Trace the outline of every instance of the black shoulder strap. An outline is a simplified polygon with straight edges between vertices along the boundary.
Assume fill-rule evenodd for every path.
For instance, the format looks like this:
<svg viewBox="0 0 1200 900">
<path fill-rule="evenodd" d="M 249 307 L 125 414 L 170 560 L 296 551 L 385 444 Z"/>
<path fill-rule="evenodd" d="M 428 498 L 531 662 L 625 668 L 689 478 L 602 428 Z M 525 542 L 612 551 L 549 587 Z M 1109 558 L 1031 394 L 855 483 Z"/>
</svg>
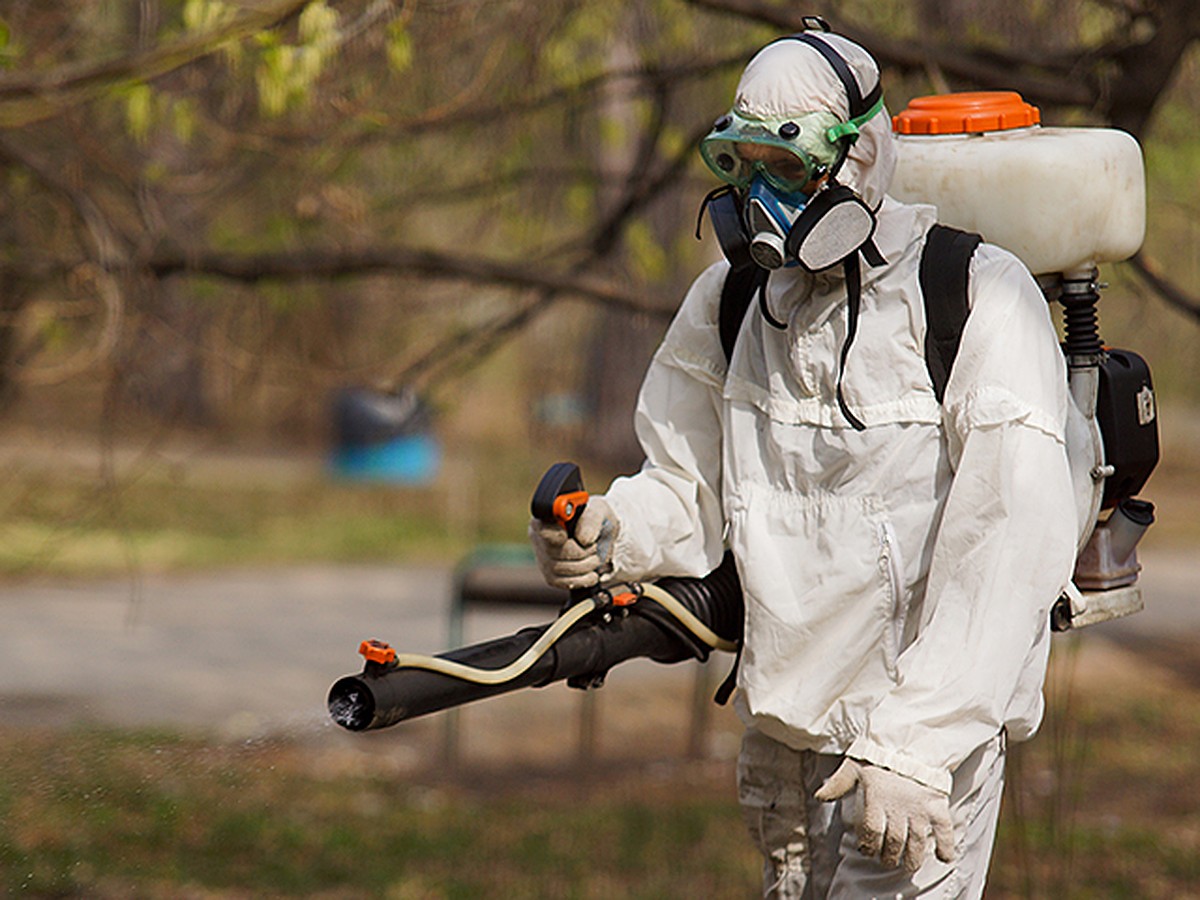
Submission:
<svg viewBox="0 0 1200 900">
<path fill-rule="evenodd" d="M 982 239 L 980 235 L 937 224 L 928 233 L 920 264 L 919 276 L 927 323 L 925 346 L 926 363 L 937 399 L 941 403 L 969 312 L 968 287 L 970 260 Z M 722 287 L 719 312 L 719 333 L 727 364 L 731 361 L 734 348 L 749 305 L 765 271 L 753 265 L 729 270 Z"/>
<path fill-rule="evenodd" d="M 925 356 L 935 395 L 939 403 L 943 402 L 946 387 L 969 312 L 968 285 L 970 260 L 983 238 L 978 234 L 936 224 L 928 232 L 920 263 L 919 277 L 926 315 Z"/>
<path fill-rule="evenodd" d="M 749 265 L 741 268 L 731 268 L 726 275 L 721 291 L 718 323 L 721 342 L 727 365 L 730 363 L 740 330 L 750 303 L 762 277 L 768 273 L 757 265 Z"/>
<path fill-rule="evenodd" d="M 732 357 L 741 328 L 753 296 L 768 273 L 757 265 L 750 265 L 740 268 L 730 268 L 724 280 L 719 303 L 719 333 L 727 366 L 731 363 Z M 713 700 L 719 705 L 726 705 L 735 687 L 742 653 L 742 641 L 739 640 L 735 659 L 728 674 L 717 690 Z"/>
</svg>

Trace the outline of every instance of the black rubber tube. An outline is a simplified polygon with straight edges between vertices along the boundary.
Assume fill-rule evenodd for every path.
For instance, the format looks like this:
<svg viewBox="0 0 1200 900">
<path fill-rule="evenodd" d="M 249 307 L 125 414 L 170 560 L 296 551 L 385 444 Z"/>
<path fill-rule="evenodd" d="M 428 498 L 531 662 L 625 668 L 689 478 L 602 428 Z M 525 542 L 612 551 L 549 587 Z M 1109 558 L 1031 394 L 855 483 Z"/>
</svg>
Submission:
<svg viewBox="0 0 1200 900">
<path fill-rule="evenodd" d="M 368 662 L 362 673 L 345 676 L 332 685 L 327 699 L 330 715 L 336 723 L 352 731 L 378 729 L 426 714 L 527 687 L 542 686 L 564 679 L 583 684 L 599 680 L 614 666 L 631 658 L 645 657 L 667 664 L 691 658 L 706 659 L 710 648 L 685 629 L 659 604 L 644 598 L 633 605 L 586 618 L 561 637 L 539 660 L 517 678 L 498 684 L 480 684 L 425 669 L 392 667 Z M 741 639 L 742 597 L 732 560 L 728 555 L 722 566 L 703 579 L 670 578 L 659 581 L 657 585 L 667 591 L 717 635 L 732 642 Z M 515 660 L 533 645 L 549 626 L 521 630 L 513 635 L 439 654 L 442 658 L 485 669 L 500 669 Z"/>
</svg>

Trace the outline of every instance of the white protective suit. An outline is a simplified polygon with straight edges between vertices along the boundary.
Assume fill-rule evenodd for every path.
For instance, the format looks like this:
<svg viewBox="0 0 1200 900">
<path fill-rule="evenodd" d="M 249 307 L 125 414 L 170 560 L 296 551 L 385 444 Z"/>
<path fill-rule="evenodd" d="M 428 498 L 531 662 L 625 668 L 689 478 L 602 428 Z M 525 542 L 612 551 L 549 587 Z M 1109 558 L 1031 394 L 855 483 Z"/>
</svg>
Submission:
<svg viewBox="0 0 1200 900">
<path fill-rule="evenodd" d="M 751 728 L 795 750 L 851 755 L 950 794 L 955 768 L 1004 732 L 1017 741 L 1033 735 L 1043 714 L 1042 688 L 1049 647 L 1049 608 L 1071 577 L 1078 528 L 1063 434 L 1068 404 L 1064 363 L 1044 296 L 1019 260 L 995 245 L 980 245 L 970 269 L 970 313 L 942 405 L 934 397 L 924 355 L 925 320 L 917 270 L 926 233 L 936 220 L 935 208 L 900 204 L 884 194 L 896 162 L 887 111 L 868 122 L 839 176 L 877 210 L 876 242 L 887 265 L 863 268 L 862 310 L 843 376 L 844 399 L 866 430 L 850 428 L 836 402 L 839 355 L 847 332 L 847 299 L 840 266 L 814 277 L 795 267 L 773 271 L 766 291 L 771 311 L 787 330 L 773 328 L 751 303 L 728 372 L 718 333 L 718 302 L 727 264 L 714 264 L 694 282 L 649 369 L 637 404 L 636 429 L 647 458 L 639 474 L 616 480 L 605 495 L 622 526 L 613 551 L 614 577 L 631 580 L 666 575 L 702 576 L 718 565 L 727 541 L 735 556 L 745 596 L 745 639 L 738 677 L 740 714 Z M 846 117 L 845 90 L 826 60 L 805 44 L 786 40 L 769 46 L 752 59 L 738 87 L 736 107 L 744 115 L 765 117 L 828 109 Z M 851 42 L 825 35 L 847 58 L 865 92 L 878 77 L 873 60 Z"/>
</svg>

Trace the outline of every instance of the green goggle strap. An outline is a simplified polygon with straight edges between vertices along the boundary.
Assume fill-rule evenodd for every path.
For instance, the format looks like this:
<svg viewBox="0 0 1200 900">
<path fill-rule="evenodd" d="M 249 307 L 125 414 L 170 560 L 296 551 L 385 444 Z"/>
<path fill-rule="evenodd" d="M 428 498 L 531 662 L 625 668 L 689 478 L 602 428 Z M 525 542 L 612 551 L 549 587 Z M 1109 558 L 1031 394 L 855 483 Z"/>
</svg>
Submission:
<svg viewBox="0 0 1200 900">
<path fill-rule="evenodd" d="M 881 111 L 883 107 L 883 100 L 882 95 L 867 112 L 846 122 L 837 124 L 827 129 L 826 134 L 826 139 L 835 144 L 845 137 L 850 137 L 852 142 L 857 139 L 861 128 L 865 124 Z"/>
</svg>

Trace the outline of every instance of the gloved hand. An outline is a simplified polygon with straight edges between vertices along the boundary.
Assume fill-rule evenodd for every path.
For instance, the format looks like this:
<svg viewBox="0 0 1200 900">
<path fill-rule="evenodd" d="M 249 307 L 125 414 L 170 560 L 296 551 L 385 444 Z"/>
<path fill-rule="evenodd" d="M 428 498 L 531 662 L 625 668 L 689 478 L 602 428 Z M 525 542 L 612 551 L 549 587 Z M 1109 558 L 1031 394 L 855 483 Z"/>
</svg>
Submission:
<svg viewBox="0 0 1200 900">
<path fill-rule="evenodd" d="M 883 865 L 894 868 L 902 863 L 907 871 L 914 872 L 922 865 L 929 851 L 929 836 L 933 837 L 937 858 L 946 863 L 955 859 L 955 842 L 948 796 L 907 777 L 868 763 L 847 758 L 814 794 L 817 800 L 827 802 L 840 799 L 858 786 L 862 817 L 855 826 L 860 851 L 870 857 L 880 856 Z"/>
<path fill-rule="evenodd" d="M 592 587 L 598 583 L 602 574 L 610 568 L 612 548 L 619 531 L 619 521 L 609 504 L 600 496 L 592 495 L 576 521 L 573 538 L 568 537 L 566 530 L 556 522 L 549 524 L 536 518 L 530 519 L 529 534 L 539 568 L 548 584 L 556 588 L 571 589 Z"/>
</svg>

